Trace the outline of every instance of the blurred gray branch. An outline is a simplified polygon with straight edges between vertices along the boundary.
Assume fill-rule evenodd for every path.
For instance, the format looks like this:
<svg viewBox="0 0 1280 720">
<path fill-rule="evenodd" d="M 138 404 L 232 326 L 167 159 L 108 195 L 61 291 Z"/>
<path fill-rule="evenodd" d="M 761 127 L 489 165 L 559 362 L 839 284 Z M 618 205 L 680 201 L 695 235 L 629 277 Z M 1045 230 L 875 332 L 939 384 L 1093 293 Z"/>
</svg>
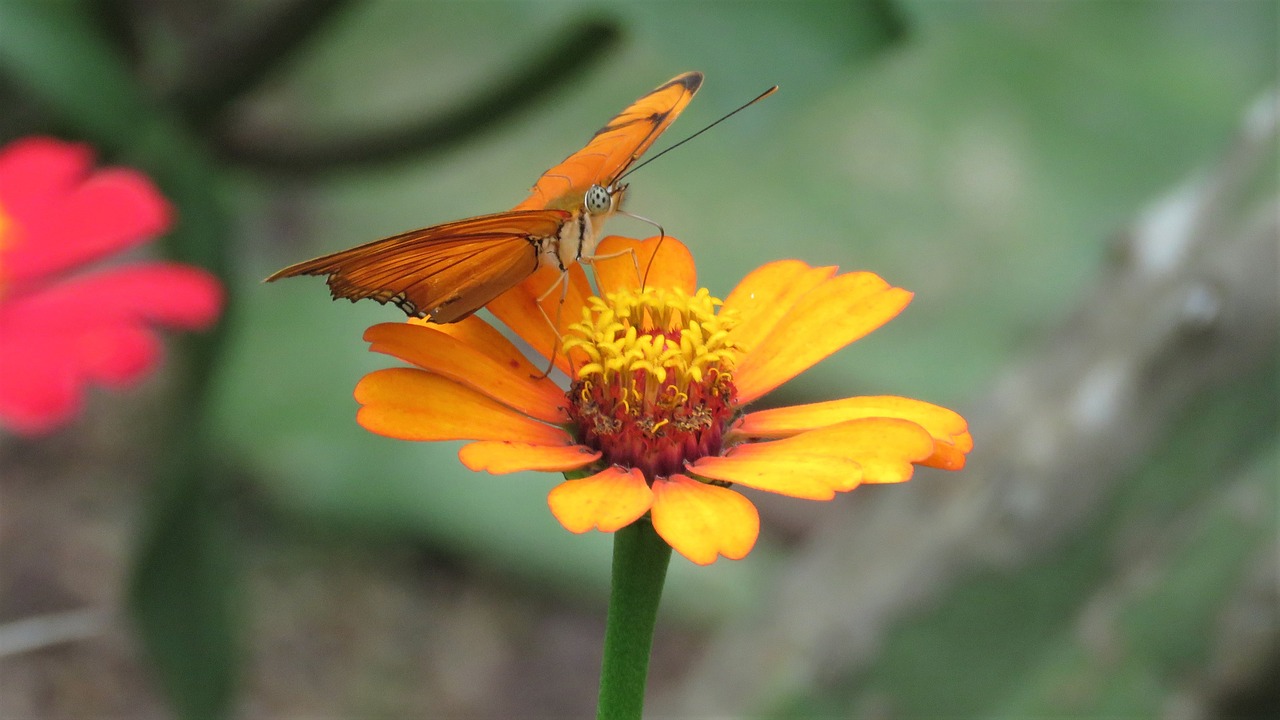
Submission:
<svg viewBox="0 0 1280 720">
<path fill-rule="evenodd" d="M 1082 288 L 1079 306 L 1026 357 L 1016 362 L 968 413 L 977 446 L 969 467 L 958 476 L 931 477 L 876 493 L 839 519 L 815 529 L 782 572 L 776 589 L 755 614 L 732 621 L 715 637 L 681 689 L 651 704 L 657 715 L 742 717 L 814 689 L 852 683 L 873 664 L 891 629 L 927 606 L 936 606 L 959 580 L 985 570 L 1021 568 L 1052 552 L 1099 513 L 1118 483 L 1138 467 L 1192 401 L 1228 381 L 1275 362 L 1280 315 L 1277 281 L 1280 198 L 1276 194 L 1277 96 L 1269 93 L 1248 110 L 1238 137 L 1221 162 L 1156 201 L 1115 238 L 1113 260 L 1092 287 Z M 1250 588 L 1241 588 L 1228 605 L 1250 609 L 1252 645 L 1231 645 L 1226 639 L 1241 636 L 1240 623 L 1226 623 L 1213 645 L 1215 653 L 1258 653 L 1277 646 L 1275 541 L 1255 559 Z M 1223 503 L 1251 504 L 1242 477 L 1257 483 L 1261 465 L 1214 480 L 1212 501 L 1194 507 L 1185 527 Z M 1185 705 L 1194 717 L 1213 713 L 1205 706 L 1230 681 L 1210 676 Z M 1254 497 L 1255 522 L 1276 523 Z M 1126 592 L 1124 587 L 1103 587 L 1097 596 Z M 1140 553 L 1125 562 L 1154 562 Z"/>
</svg>

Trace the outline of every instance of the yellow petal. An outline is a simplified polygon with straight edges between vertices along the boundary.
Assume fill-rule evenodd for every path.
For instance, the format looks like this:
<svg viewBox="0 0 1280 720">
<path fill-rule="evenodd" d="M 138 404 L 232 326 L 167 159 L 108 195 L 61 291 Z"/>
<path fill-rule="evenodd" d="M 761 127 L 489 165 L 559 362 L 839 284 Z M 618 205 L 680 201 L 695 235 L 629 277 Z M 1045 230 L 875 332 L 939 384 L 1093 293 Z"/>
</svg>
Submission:
<svg viewBox="0 0 1280 720">
<path fill-rule="evenodd" d="M 643 241 L 617 236 L 608 236 L 601 241 L 596 251 L 596 256 L 607 258 L 593 262 L 600 293 L 607 293 L 620 289 L 640 289 L 642 277 L 646 287 L 681 288 L 690 296 L 697 292 L 696 268 L 691 254 L 685 245 L 673 237 L 652 237 Z"/>
<path fill-rule="evenodd" d="M 909 479 L 913 472 L 913 465 L 930 457 L 934 451 L 934 441 L 927 431 L 913 422 L 892 418 L 869 418 L 846 421 L 832 426 L 804 432 L 789 438 L 734 446 L 722 457 L 703 457 L 690 466 L 690 472 L 697 475 L 791 496 L 821 500 L 830 499 L 835 492 L 849 491 L 859 483 L 901 482 Z"/>
<path fill-rule="evenodd" d="M 358 422 L 371 432 L 403 440 L 505 440 L 535 444 L 559 446 L 570 444 L 571 440 L 563 429 L 532 419 L 450 379 L 414 368 L 393 368 L 373 372 L 365 376 L 355 388 L 355 399 L 363 405 L 357 415 Z"/>
<path fill-rule="evenodd" d="M 598 460 L 602 454 L 580 445 L 552 446 L 491 440 L 473 442 L 463 447 L 459 452 L 459 458 L 466 467 L 474 471 L 486 471 L 492 474 L 504 474 L 522 471 L 547 471 L 562 472 L 582 468 Z"/>
<path fill-rule="evenodd" d="M 732 339 L 741 350 L 749 351 L 763 339 L 802 296 L 834 275 L 837 267 L 812 267 L 798 260 L 781 260 L 761 266 L 743 279 L 725 300 L 724 309 L 732 309 L 738 313 L 738 322 L 733 331 Z"/>
<path fill-rule="evenodd" d="M 564 527 L 574 533 L 583 533 L 595 527 L 603 532 L 613 532 L 626 526 L 643 516 L 652 506 L 653 494 L 640 471 L 613 466 L 589 477 L 565 481 L 552 489 L 548 496 L 548 504 L 553 514 Z"/>
<path fill-rule="evenodd" d="M 463 332 L 451 333 L 441 330 L 442 326 L 405 323 L 383 323 L 369 328 L 364 336 L 372 351 L 388 354 L 463 384 L 525 414 L 553 424 L 568 422 L 567 401 L 562 390 L 547 377 L 538 377 L 541 371 L 530 363 L 518 349 L 487 324 L 477 320 L 478 325 L 490 329 L 487 333 L 473 325 Z M 463 337 L 474 339 L 480 346 L 464 341 Z M 474 315 L 461 323 L 473 320 Z"/>
<path fill-rule="evenodd" d="M 892 287 L 873 273 L 856 272 L 833 277 L 802 296 L 790 310 L 756 346 L 750 349 L 738 364 L 733 378 L 741 403 L 748 403 L 784 383 L 841 348 L 877 328 L 898 314 L 910 301 L 912 294 L 906 290 Z"/>
<path fill-rule="evenodd" d="M 753 547 L 759 534 L 759 517 L 757 509 L 747 498 L 730 489 L 700 482 L 679 474 L 656 480 L 653 487 L 652 522 L 657 533 L 675 550 L 696 564 L 709 566 L 719 555 L 735 560 L 745 557 Z"/>
<path fill-rule="evenodd" d="M 688 467 L 690 473 L 698 476 L 742 485 L 764 491 L 804 499 L 825 501 L 832 499 L 837 491 L 852 490 L 862 479 L 862 469 L 858 462 L 838 455 L 803 452 L 776 446 L 787 441 L 782 440 L 737 446 L 722 457 L 703 457 Z"/>
<path fill-rule="evenodd" d="M 935 444 L 934 454 L 919 463 L 921 465 L 952 471 L 963 469 L 966 463 L 966 451 L 961 451 L 956 446 L 939 442 Z"/>
<path fill-rule="evenodd" d="M 964 467 L 965 456 L 972 448 L 973 443 L 964 418 L 954 411 L 919 400 L 892 396 L 859 397 L 765 410 L 746 414 L 727 435 L 730 441 L 749 438 L 780 438 L 854 419 L 879 417 L 904 419 L 916 423 L 930 433 L 935 443 L 934 454 L 919 464 L 953 470 Z"/>
</svg>

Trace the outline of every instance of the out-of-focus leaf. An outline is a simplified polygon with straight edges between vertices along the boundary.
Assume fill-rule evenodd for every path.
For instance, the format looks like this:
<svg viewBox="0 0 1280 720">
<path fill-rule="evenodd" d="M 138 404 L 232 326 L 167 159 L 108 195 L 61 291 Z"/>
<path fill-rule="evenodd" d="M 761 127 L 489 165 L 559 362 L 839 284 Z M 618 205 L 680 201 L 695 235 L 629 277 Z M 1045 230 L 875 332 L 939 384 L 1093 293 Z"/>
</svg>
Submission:
<svg viewBox="0 0 1280 720">
<path fill-rule="evenodd" d="M 131 612 L 153 659 L 156 674 L 180 716 L 187 720 L 215 720 L 228 715 L 242 659 L 241 567 L 234 538 L 220 504 L 210 496 L 208 481 L 201 481 L 203 465 L 177 470 L 150 500 L 144 533 L 135 561 L 136 568 L 130 584 Z"/>
</svg>

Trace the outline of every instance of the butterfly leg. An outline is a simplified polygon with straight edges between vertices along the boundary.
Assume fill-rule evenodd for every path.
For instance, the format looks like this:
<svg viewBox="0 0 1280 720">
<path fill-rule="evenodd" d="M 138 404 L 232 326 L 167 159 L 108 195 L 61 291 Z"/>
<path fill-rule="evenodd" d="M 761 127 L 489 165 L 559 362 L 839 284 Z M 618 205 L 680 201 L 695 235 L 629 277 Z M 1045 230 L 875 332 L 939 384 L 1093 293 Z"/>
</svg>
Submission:
<svg viewBox="0 0 1280 720">
<path fill-rule="evenodd" d="M 559 348 L 563 340 L 559 330 L 563 307 L 566 299 L 569 283 L 568 271 L 564 271 L 549 288 L 536 298 L 535 303 L 546 321 L 550 325 L 557 340 L 553 347 L 547 368 L 540 374 L 534 377 L 539 380 L 548 377 L 555 365 L 555 361 L 558 356 Z M 543 303 L 558 286 L 562 289 L 554 320 L 546 312 Z"/>
</svg>

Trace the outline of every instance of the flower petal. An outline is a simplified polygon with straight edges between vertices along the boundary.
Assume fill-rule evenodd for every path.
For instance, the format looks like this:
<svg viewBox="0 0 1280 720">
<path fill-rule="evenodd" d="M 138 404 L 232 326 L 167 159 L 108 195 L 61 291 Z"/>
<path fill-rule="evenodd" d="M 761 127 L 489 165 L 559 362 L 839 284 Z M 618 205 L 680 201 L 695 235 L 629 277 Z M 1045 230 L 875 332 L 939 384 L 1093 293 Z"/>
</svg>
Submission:
<svg viewBox="0 0 1280 720">
<path fill-rule="evenodd" d="M 620 289 L 640 289 L 642 277 L 647 287 L 682 288 L 690 297 L 697 292 L 696 268 L 691 253 L 683 243 L 670 236 L 648 238 L 643 241 L 617 236 L 608 236 L 601 241 L 596 251 L 597 257 L 604 258 L 593 262 L 598 286 L 602 295 Z"/>
<path fill-rule="evenodd" d="M 591 464 L 600 458 L 601 453 L 579 445 L 552 446 L 489 440 L 473 442 L 460 449 L 459 458 L 468 469 L 475 471 L 486 471 L 492 474 L 504 474 L 522 471 L 547 471 L 562 472 L 579 469 Z"/>
<path fill-rule="evenodd" d="M 684 475 L 674 474 L 667 478 L 658 478 L 653 486 L 652 522 L 657 533 L 680 554 L 699 565 L 710 565 L 720 555 L 735 560 L 745 557 L 753 548 L 759 533 L 759 517 L 757 509 L 746 497 L 730 489 L 697 481 Z"/>
<path fill-rule="evenodd" d="M 909 479 L 913 472 L 912 463 L 922 462 L 934 453 L 934 441 L 926 430 L 913 422 L 892 418 L 863 418 L 809 431 L 784 439 L 734 446 L 723 457 L 702 457 L 690 467 L 691 473 L 704 477 L 746 485 L 758 489 L 796 497 L 819 500 L 831 499 L 836 491 L 849 491 L 861 483 L 901 482 Z"/>
<path fill-rule="evenodd" d="M 764 491 L 809 500 L 831 500 L 837 491 L 846 491 L 858 486 L 862 477 L 862 468 L 856 460 L 837 455 L 800 452 L 777 446 L 787 440 L 742 445 L 730 450 L 726 456 L 701 458 L 688 467 L 690 474 L 745 486 Z"/>
<path fill-rule="evenodd" d="M 85 146 L 46 138 L 30 138 L 12 143 L 0 151 L 0 210 L 6 217 L 7 235 L 17 241 L 4 243 L 4 282 L 14 286 L 79 265 L 149 240 L 166 229 L 172 222 L 171 207 L 147 177 L 131 169 L 113 168 L 90 173 L 93 152 Z"/>
<path fill-rule="evenodd" d="M 873 273 L 855 272 L 834 277 L 803 295 L 768 334 L 742 358 L 733 375 L 741 403 L 748 403 L 784 383 L 841 348 L 877 328 L 898 314 L 910 301 L 913 294 L 900 288 L 895 288 Z"/>
<path fill-rule="evenodd" d="M 858 397 L 759 411 L 747 414 L 730 431 L 729 438 L 780 438 L 854 419 L 879 417 L 904 419 L 918 424 L 931 434 L 935 442 L 935 454 L 919 464 L 953 470 L 964 467 L 966 453 L 972 450 L 973 444 L 965 419 L 954 411 L 916 399 L 891 396 Z"/>
<path fill-rule="evenodd" d="M 70 421 L 79 413 L 83 403 L 84 375 L 76 355 L 47 352 L 46 348 L 39 348 L 35 353 L 27 350 L 36 349 L 24 341 L 10 342 L 12 335 L 0 336 L 0 397 L 0 423 L 14 432 L 27 436 L 36 436 L 50 432 Z"/>
<path fill-rule="evenodd" d="M 43 213 L 53 208 L 55 201 L 63 197 L 89 173 L 95 156 L 91 147 L 84 144 L 67 142 L 50 137 L 32 136 L 13 141 L 0 150 L 0 199 L 11 216 Z"/>
<path fill-rule="evenodd" d="M 121 387 L 135 383 L 158 363 L 161 347 L 152 324 L 193 330 L 209 326 L 219 315 L 222 295 L 218 282 L 211 275 L 195 268 L 165 263 L 150 263 L 85 274 L 55 285 L 6 298 L 0 305 L 0 417 L 14 431 L 32 435 L 49 432 L 72 418 L 81 408 L 80 396 L 92 382 Z"/>
<path fill-rule="evenodd" d="M 461 383 L 529 416 L 554 424 L 566 423 L 568 419 L 564 392 L 551 380 L 543 375 L 508 341 L 495 331 L 497 338 L 487 337 L 482 340 L 486 349 L 476 348 L 453 334 L 441 330 L 441 325 L 398 322 L 373 325 L 364 333 L 364 339 L 371 343 L 370 350 L 390 355 Z M 482 332 L 473 326 L 486 324 L 473 316 L 462 322 L 475 321 L 468 333 L 476 335 Z M 498 346 L 497 354 L 491 355 L 486 350 Z"/>
<path fill-rule="evenodd" d="M 559 270 L 545 265 L 527 279 L 490 302 L 486 307 L 497 319 L 510 328 L 523 340 L 544 357 L 549 358 L 555 355 L 557 367 L 568 373 L 570 361 L 559 351 L 560 339 L 569 325 L 580 320 L 586 298 L 593 294 L 590 284 L 580 264 L 575 263 L 569 267 L 566 286 Z"/>
<path fill-rule="evenodd" d="M 562 429 L 532 419 L 448 378 L 414 368 L 393 368 L 371 372 L 359 382 L 355 390 L 355 399 L 363 405 L 356 418 L 362 426 L 374 433 L 405 440 L 504 440 L 542 445 L 563 446 L 572 442 Z"/>
<path fill-rule="evenodd" d="M 595 527 L 603 532 L 613 532 L 630 524 L 644 515 L 652 506 L 653 494 L 639 469 L 613 466 L 586 478 L 567 480 L 553 488 L 548 496 L 548 504 L 553 514 L 564 527 L 574 533 L 583 533 Z"/>
<path fill-rule="evenodd" d="M 744 351 L 749 351 L 765 337 L 802 296 L 834 275 L 837 267 L 812 267 L 798 260 L 783 260 L 766 264 L 747 275 L 725 300 L 724 309 L 738 312 L 738 323 L 733 332 L 734 343 Z"/>
</svg>

